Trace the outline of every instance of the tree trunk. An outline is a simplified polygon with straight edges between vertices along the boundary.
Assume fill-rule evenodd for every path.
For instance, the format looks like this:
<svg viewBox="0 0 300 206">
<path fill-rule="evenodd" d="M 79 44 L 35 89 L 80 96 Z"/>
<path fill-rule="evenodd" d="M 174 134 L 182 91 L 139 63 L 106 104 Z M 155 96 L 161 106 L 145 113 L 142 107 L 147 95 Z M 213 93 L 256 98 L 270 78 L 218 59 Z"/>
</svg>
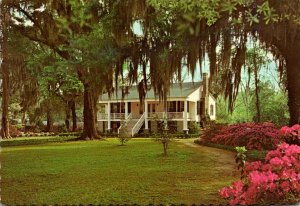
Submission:
<svg viewBox="0 0 300 206">
<path fill-rule="evenodd" d="M 2 138 L 10 138 L 9 129 L 8 109 L 9 105 L 9 68 L 8 68 L 6 59 L 5 57 L 1 65 L 2 73 L 2 87 L 3 91 L 2 100 L 2 119 L 1 130 L 1 134 Z"/>
<path fill-rule="evenodd" d="M 167 156 L 168 144 L 168 142 L 164 140 L 163 143 L 164 152 L 164 156 Z"/>
<path fill-rule="evenodd" d="M 47 124 L 46 131 L 49 132 L 53 131 L 53 120 L 52 113 L 50 109 L 48 109 L 47 112 Z"/>
<path fill-rule="evenodd" d="M 8 36 L 7 38 L 8 33 L 6 25 L 6 19 L 5 19 L 7 12 L 6 14 L 6 9 L 4 3 L 2 2 L 0 6 L 0 19 L 1 17 L 0 26 L 1 33 L 0 38 L 0 46 L 1 54 L 0 59 L 2 59 L 0 67 L 1 68 L 2 76 L 2 118 L 0 135 L 4 138 L 10 138 L 9 129 L 8 109 L 9 105 L 9 80 L 10 82 L 9 75 L 9 70 L 8 63 L 9 63 L 7 46 L 8 40 Z"/>
<path fill-rule="evenodd" d="M 300 61 L 298 49 L 296 48 L 286 56 L 287 76 L 287 80 L 288 100 L 288 104 L 290 116 L 290 120 L 289 122 L 290 126 L 300 123 Z"/>
<path fill-rule="evenodd" d="M 66 108 L 66 114 L 65 125 L 68 132 L 70 129 L 70 103 L 71 102 L 67 101 Z"/>
<path fill-rule="evenodd" d="M 22 113 L 22 117 L 21 122 L 24 126 L 26 123 L 26 111 L 23 110 Z"/>
<path fill-rule="evenodd" d="M 261 122 L 260 104 L 259 93 L 259 83 L 258 74 L 258 70 L 256 67 L 254 72 L 255 78 L 255 89 L 256 105 L 256 113 L 257 113 L 256 115 L 255 122 Z"/>
<path fill-rule="evenodd" d="M 97 134 L 95 118 L 95 100 L 94 96 L 93 91 L 88 84 L 84 84 L 84 105 L 83 116 L 84 122 L 83 133 L 81 137 L 81 139 L 93 139 L 97 138 Z"/>
<path fill-rule="evenodd" d="M 70 107 L 72 114 L 72 130 L 74 133 L 77 129 L 77 122 L 76 107 L 75 100 L 71 100 L 70 103 Z"/>
</svg>

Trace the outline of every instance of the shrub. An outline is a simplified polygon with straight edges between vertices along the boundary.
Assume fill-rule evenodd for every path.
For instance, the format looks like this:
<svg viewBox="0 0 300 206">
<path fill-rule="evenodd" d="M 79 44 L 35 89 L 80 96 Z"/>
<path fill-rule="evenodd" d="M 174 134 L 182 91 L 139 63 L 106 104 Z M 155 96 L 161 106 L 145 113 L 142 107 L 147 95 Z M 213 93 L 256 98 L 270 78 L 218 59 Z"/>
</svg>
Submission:
<svg viewBox="0 0 300 206">
<path fill-rule="evenodd" d="M 132 138 L 130 137 L 132 136 L 128 135 L 128 126 L 127 122 L 123 122 L 120 130 L 118 136 L 118 138 L 122 146 L 128 141 Z"/>
<path fill-rule="evenodd" d="M 245 179 L 234 182 L 232 186 L 223 188 L 220 191 L 220 196 L 226 199 L 229 199 L 231 205 L 235 205 L 239 204 L 244 205 L 259 204 L 263 205 L 270 204 L 293 204 L 300 201 L 300 147 L 296 145 L 289 145 L 283 142 L 276 150 L 270 151 L 267 154 L 264 162 L 258 161 L 250 163 L 246 162 L 244 173 Z"/>
<path fill-rule="evenodd" d="M 213 135 L 210 135 L 210 138 L 205 139 L 214 143 L 221 144 L 235 147 L 238 146 L 245 146 L 249 150 L 268 150 L 275 149 L 277 145 L 281 143 L 283 139 L 279 136 L 279 131 L 275 125 L 271 123 L 265 122 L 267 123 L 245 123 L 237 124 L 221 127 L 218 131 L 214 131 Z M 207 132 L 204 133 L 207 134 Z"/>
<path fill-rule="evenodd" d="M 65 133 L 69 131 L 67 130 L 65 124 L 57 124 L 52 126 L 52 130 L 50 131 L 57 133 Z"/>
<path fill-rule="evenodd" d="M 63 133 L 59 133 L 58 136 L 79 136 L 82 134 L 79 132 L 67 132 Z"/>
<path fill-rule="evenodd" d="M 162 132 L 155 135 L 154 136 L 154 140 L 159 142 L 162 143 L 163 146 L 164 156 L 167 156 L 168 152 L 168 148 L 169 144 L 171 141 L 173 137 L 173 136 L 169 134 L 169 132 L 167 124 L 163 123 L 163 130 Z"/>
<path fill-rule="evenodd" d="M 238 170 L 241 170 L 241 180 L 244 176 L 244 168 L 246 160 L 246 153 L 247 151 L 245 147 L 235 147 L 235 149 L 237 153 L 235 157 L 235 161 L 238 165 Z"/>
<path fill-rule="evenodd" d="M 295 125 L 291 127 L 285 126 L 280 129 L 280 135 L 284 138 L 287 143 L 291 144 L 295 144 L 300 145 L 300 125 L 298 124 Z"/>
<path fill-rule="evenodd" d="M 19 129 L 12 125 L 9 125 L 9 132 L 11 137 L 16 137 L 21 136 L 22 133 Z"/>
<path fill-rule="evenodd" d="M 0 146 L 3 147 L 19 146 L 28 145 L 32 145 L 45 144 L 55 142 L 63 142 L 70 141 L 74 140 L 75 141 L 77 137 L 71 136 L 54 136 L 47 138 L 37 138 L 35 137 L 36 135 L 32 136 L 33 134 L 30 134 L 32 137 L 30 137 L 27 135 L 28 138 L 17 138 L 13 140 L 6 141 L 6 140 L 0 142 Z"/>
<path fill-rule="evenodd" d="M 189 128 L 189 134 L 199 134 L 200 132 L 200 127 L 199 123 L 195 122 L 190 122 L 189 126 L 188 130 Z"/>
<path fill-rule="evenodd" d="M 217 123 L 209 125 L 209 127 L 206 127 L 202 132 L 201 138 L 207 141 L 211 141 L 212 138 L 216 136 L 216 135 L 220 133 L 221 129 L 226 126 L 229 126 L 226 124 Z"/>
</svg>

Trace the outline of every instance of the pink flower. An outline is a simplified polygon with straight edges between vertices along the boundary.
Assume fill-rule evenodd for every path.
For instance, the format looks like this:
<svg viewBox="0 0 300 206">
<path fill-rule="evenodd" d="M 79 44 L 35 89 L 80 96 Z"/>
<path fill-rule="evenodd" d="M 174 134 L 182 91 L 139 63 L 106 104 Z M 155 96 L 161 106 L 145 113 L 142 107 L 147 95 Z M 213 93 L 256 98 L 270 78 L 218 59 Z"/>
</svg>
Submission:
<svg viewBox="0 0 300 206">
<path fill-rule="evenodd" d="M 293 182 L 294 187 L 298 193 L 299 195 L 300 191 L 300 181 L 296 182 Z"/>
<path fill-rule="evenodd" d="M 286 143 L 282 143 L 282 145 L 281 143 L 277 149 L 280 150 L 284 150 L 288 149 L 290 145 Z"/>
<path fill-rule="evenodd" d="M 284 156 L 283 158 L 282 156 L 282 159 L 284 166 L 290 167 L 291 165 L 292 167 L 291 160 L 288 156 Z"/>
<path fill-rule="evenodd" d="M 283 163 L 282 159 L 281 159 L 277 157 L 276 157 L 274 158 L 273 158 L 270 160 L 270 164 L 275 167 L 281 167 Z"/>
<path fill-rule="evenodd" d="M 261 168 L 262 164 L 260 161 L 256 161 L 254 162 L 250 162 L 252 163 L 246 162 L 244 170 L 246 171 L 259 170 L 257 169 Z"/>
<path fill-rule="evenodd" d="M 281 152 L 277 150 L 275 150 L 268 152 L 268 154 L 266 156 L 266 160 L 269 160 L 275 157 L 281 157 L 282 155 L 282 153 Z"/>
<path fill-rule="evenodd" d="M 264 164 L 263 166 L 262 164 L 261 170 L 265 172 L 270 171 L 272 170 L 272 166 L 269 164 Z"/>
<path fill-rule="evenodd" d="M 252 184 L 252 187 L 251 185 L 245 193 L 245 200 L 248 205 L 251 205 L 256 204 L 257 197 L 257 193 L 258 195 L 259 193 L 257 189 L 257 187 L 254 187 Z"/>
<path fill-rule="evenodd" d="M 233 187 L 236 191 L 237 194 L 240 194 L 242 192 L 243 188 L 243 183 L 240 179 L 239 181 L 237 181 L 233 183 Z"/>
<path fill-rule="evenodd" d="M 230 197 L 231 196 L 231 192 L 229 191 L 230 189 L 226 187 L 225 187 L 221 189 L 219 194 L 220 194 L 221 197 L 226 199 Z"/>
<path fill-rule="evenodd" d="M 285 151 L 286 156 L 296 156 L 300 154 L 300 146 L 296 145 L 290 145 Z"/>
<path fill-rule="evenodd" d="M 269 182 L 273 182 L 277 180 L 278 180 L 278 175 L 270 171 L 266 172 L 266 177 L 268 178 Z"/>
<path fill-rule="evenodd" d="M 281 134 L 279 135 L 288 136 L 292 131 L 292 129 L 290 127 L 286 126 L 285 126 L 281 128 L 279 132 Z"/>
<path fill-rule="evenodd" d="M 281 179 L 290 179 L 292 180 L 295 179 L 293 180 L 297 179 L 297 176 L 294 170 L 295 169 L 284 169 L 281 174 Z"/>
<path fill-rule="evenodd" d="M 220 193 L 221 195 L 230 200 L 230 204 L 234 205 L 239 204 L 254 204 L 265 203 L 265 204 L 277 202 L 285 203 L 296 202 L 300 199 L 300 146 L 294 145 L 290 145 L 285 143 L 278 146 L 276 150 L 268 152 L 264 162 L 259 161 L 250 163 L 246 162 L 244 170 L 245 178 L 241 181 L 236 182 L 226 190 L 222 189 Z M 297 125 L 296 129 L 299 129 Z"/>
<path fill-rule="evenodd" d="M 280 186 L 284 192 L 288 192 L 290 190 L 290 186 L 288 181 L 285 181 L 281 183 Z"/>
<path fill-rule="evenodd" d="M 272 182 L 272 184 L 271 182 L 268 186 L 268 188 L 270 192 L 274 192 L 277 188 L 277 184 L 276 184 Z"/>
<path fill-rule="evenodd" d="M 300 132 L 300 125 L 298 124 L 294 125 L 291 127 L 291 129 L 296 131 L 299 132 Z"/>
<path fill-rule="evenodd" d="M 278 176 L 269 171 L 267 172 L 265 172 L 253 171 L 249 173 L 249 182 L 254 185 L 258 187 L 263 187 L 267 186 L 265 184 L 269 182 L 272 182 L 278 178 Z"/>
</svg>

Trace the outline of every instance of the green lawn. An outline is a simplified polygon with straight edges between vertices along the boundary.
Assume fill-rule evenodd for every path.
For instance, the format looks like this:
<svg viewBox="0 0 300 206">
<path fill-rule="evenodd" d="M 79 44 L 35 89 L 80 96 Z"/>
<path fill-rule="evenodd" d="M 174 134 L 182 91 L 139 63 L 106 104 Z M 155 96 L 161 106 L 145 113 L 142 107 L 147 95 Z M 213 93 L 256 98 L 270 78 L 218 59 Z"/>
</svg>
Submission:
<svg viewBox="0 0 300 206">
<path fill-rule="evenodd" d="M 162 156 L 162 145 L 149 139 L 132 139 L 124 146 L 118 146 L 119 142 L 114 139 L 108 139 L 104 141 L 87 141 L 50 143 L 39 145 L 11 146 L 2 148 L 1 159 L 1 195 L 2 203 L 11 205 L 20 204 L 106 204 L 173 204 L 201 204 L 216 204 L 227 203 L 218 197 L 218 190 L 222 187 L 228 185 L 238 178 L 231 152 L 218 149 L 199 146 L 193 147 L 182 142 L 171 142 L 168 158 Z"/>
</svg>

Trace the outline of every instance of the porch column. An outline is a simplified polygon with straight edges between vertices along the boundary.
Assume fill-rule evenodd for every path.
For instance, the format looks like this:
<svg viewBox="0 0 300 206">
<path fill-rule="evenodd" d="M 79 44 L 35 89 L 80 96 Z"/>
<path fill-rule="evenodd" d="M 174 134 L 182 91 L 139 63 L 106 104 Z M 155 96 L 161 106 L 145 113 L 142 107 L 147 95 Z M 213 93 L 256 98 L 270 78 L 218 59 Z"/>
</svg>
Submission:
<svg viewBox="0 0 300 206">
<path fill-rule="evenodd" d="M 186 133 L 188 133 L 188 124 L 187 119 L 188 113 L 187 109 L 188 105 L 187 107 L 188 102 L 186 99 L 184 102 L 184 116 L 183 127 L 183 131 Z"/>
<path fill-rule="evenodd" d="M 146 131 L 149 130 L 148 125 L 148 103 L 145 99 L 144 105 L 145 119 L 145 129 Z"/>
<path fill-rule="evenodd" d="M 108 103 L 108 114 L 107 112 L 108 116 L 107 120 L 108 118 L 108 126 L 107 130 L 110 131 L 111 129 L 111 103 Z"/>
<path fill-rule="evenodd" d="M 194 121 L 197 121 L 197 116 L 198 118 L 197 113 L 197 100 L 195 103 L 194 115 L 193 119 L 194 117 Z M 198 120 L 199 122 L 199 119 Z"/>
<path fill-rule="evenodd" d="M 125 120 L 128 116 L 128 102 L 125 102 Z"/>
</svg>

